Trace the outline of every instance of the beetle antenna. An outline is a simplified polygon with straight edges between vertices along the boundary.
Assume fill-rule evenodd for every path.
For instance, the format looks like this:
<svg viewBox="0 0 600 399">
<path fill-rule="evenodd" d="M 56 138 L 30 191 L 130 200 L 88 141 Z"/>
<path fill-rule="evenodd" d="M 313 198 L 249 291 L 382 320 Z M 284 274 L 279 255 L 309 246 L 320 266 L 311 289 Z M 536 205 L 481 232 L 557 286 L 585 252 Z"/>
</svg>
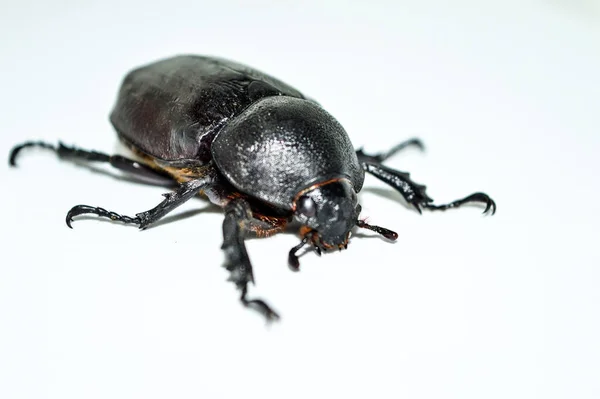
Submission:
<svg viewBox="0 0 600 399">
<path fill-rule="evenodd" d="M 377 233 L 381 235 L 390 240 L 395 240 L 399 237 L 397 233 L 393 231 L 379 226 L 371 225 L 370 225 L 365 222 L 359 219 L 356 223 L 357 227 L 364 228 L 368 229 Z"/>
<path fill-rule="evenodd" d="M 309 234 L 307 234 L 302 240 L 299 244 L 292 248 L 289 253 L 288 261 L 290 268 L 294 271 L 299 271 L 299 262 L 298 257 L 296 254 L 297 250 L 298 251 L 308 242 L 309 238 Z"/>
</svg>

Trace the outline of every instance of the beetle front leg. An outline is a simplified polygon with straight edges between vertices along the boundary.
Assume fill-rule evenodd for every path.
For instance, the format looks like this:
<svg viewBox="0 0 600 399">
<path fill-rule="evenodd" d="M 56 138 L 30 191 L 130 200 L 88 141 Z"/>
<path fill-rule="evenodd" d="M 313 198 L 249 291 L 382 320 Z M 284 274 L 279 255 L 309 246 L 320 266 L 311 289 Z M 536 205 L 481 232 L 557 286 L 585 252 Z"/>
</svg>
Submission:
<svg viewBox="0 0 600 399">
<path fill-rule="evenodd" d="M 362 165 L 364 170 L 395 189 L 401 194 L 408 203 L 414 206 L 419 213 L 421 213 L 421 208 L 432 210 L 444 210 L 452 208 L 457 208 L 467 203 L 481 203 L 485 204 L 484 214 L 491 210 L 492 215 L 496 212 L 496 204 L 486 193 L 477 192 L 460 199 L 447 204 L 437 205 L 432 204 L 433 200 L 426 193 L 426 186 L 418 184 L 411 180 L 408 173 L 395 170 L 379 164 L 364 162 Z"/>
<path fill-rule="evenodd" d="M 67 213 L 66 220 L 67 225 L 72 228 L 71 223 L 74 217 L 83 214 L 93 214 L 110 219 L 114 221 L 119 221 L 128 224 L 134 224 L 138 225 L 140 229 L 144 229 L 148 226 L 161 218 L 197 194 L 200 190 L 215 181 L 215 177 L 211 172 L 205 177 L 188 181 L 180 185 L 177 191 L 164 194 L 165 199 L 153 209 L 139 213 L 134 217 L 124 216 L 111 211 L 108 211 L 100 207 L 94 207 L 86 205 L 78 205 L 74 207 Z"/>
<path fill-rule="evenodd" d="M 413 138 L 398 144 L 386 152 L 370 155 L 363 152 L 362 148 L 358 149 L 356 152 L 359 162 L 381 163 L 405 148 L 413 146 L 418 148 L 422 151 L 424 150 L 424 146 L 421 140 L 417 138 Z"/>
<path fill-rule="evenodd" d="M 60 142 L 58 146 L 40 141 L 29 141 L 16 146 L 10 151 L 9 162 L 9 166 L 16 166 L 16 159 L 18 155 L 24 148 L 37 147 L 54 151 L 61 159 L 66 159 L 74 161 L 80 161 L 108 163 L 113 167 L 117 169 L 141 178 L 151 183 L 159 185 L 175 185 L 173 179 L 168 175 L 145 164 L 135 160 L 118 155 L 111 155 L 91 150 L 86 150 L 74 147 L 69 147 Z"/>
<path fill-rule="evenodd" d="M 225 218 L 223 224 L 223 235 L 224 239 L 222 247 L 225 253 L 226 259 L 225 267 L 231 274 L 229 280 L 235 283 L 237 287 L 241 292 L 240 299 L 243 305 L 257 311 L 263 315 L 268 322 L 276 320 L 280 317 L 261 299 L 247 299 L 247 293 L 248 283 L 254 283 L 252 267 L 245 247 L 244 240 L 246 232 L 246 228 L 252 221 L 252 212 L 248 203 L 242 199 L 236 199 L 229 202 L 225 208 Z"/>
</svg>

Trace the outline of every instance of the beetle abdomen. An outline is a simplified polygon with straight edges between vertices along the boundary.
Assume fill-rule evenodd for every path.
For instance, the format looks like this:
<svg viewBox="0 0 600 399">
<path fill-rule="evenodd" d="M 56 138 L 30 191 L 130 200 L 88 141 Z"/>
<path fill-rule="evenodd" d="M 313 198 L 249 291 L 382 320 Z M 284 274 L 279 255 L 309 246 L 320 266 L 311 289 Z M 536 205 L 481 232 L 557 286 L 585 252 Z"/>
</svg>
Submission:
<svg viewBox="0 0 600 399">
<path fill-rule="evenodd" d="M 211 57 L 195 56 L 178 56 L 153 63 L 130 72 L 124 80 L 114 109 L 111 115 L 111 121 L 120 136 L 126 141 L 150 156 L 168 161 L 187 160 L 203 163 L 210 161 L 210 146 L 217 132 L 230 120 L 254 102 L 264 97 L 284 95 L 303 98 L 301 93 L 289 86 L 261 72 L 231 61 Z"/>
<path fill-rule="evenodd" d="M 344 177 L 350 180 L 357 192 L 361 189 L 364 178 L 364 171 L 360 167 L 353 147 L 343 127 L 328 113 L 318 105 L 308 100 L 282 96 L 265 98 L 253 104 L 222 128 L 215 138 L 212 147 L 213 158 L 219 169 L 237 189 L 271 204 L 286 209 L 291 209 L 293 199 L 300 190 L 312 184 L 333 178 Z"/>
</svg>

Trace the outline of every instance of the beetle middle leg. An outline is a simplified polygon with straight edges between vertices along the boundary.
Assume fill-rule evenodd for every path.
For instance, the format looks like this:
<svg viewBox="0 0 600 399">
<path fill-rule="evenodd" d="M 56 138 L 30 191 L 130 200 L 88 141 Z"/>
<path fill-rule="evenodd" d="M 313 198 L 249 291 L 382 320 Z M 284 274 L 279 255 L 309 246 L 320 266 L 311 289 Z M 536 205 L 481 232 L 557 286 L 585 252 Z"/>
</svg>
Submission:
<svg viewBox="0 0 600 399">
<path fill-rule="evenodd" d="M 174 192 L 163 194 L 165 198 L 161 203 L 152 209 L 144 212 L 139 213 L 134 217 L 124 216 L 100 207 L 94 207 L 86 205 L 78 205 L 74 207 L 67 213 L 66 220 L 67 225 L 70 227 L 74 217 L 83 214 L 92 214 L 129 224 L 137 224 L 141 230 L 145 228 L 152 223 L 158 220 L 200 192 L 204 188 L 214 182 L 216 178 L 214 173 L 208 173 L 206 176 L 180 184 L 179 188 Z"/>
<path fill-rule="evenodd" d="M 262 299 L 247 299 L 247 293 L 248 283 L 254 283 L 252 267 L 247 252 L 244 242 L 244 238 L 253 219 L 252 212 L 249 205 L 244 199 L 239 198 L 231 201 L 225 206 L 225 218 L 223 222 L 223 237 L 224 239 L 222 247 L 226 256 L 225 268 L 231 273 L 229 280 L 235 283 L 238 289 L 241 291 L 240 300 L 244 306 L 254 309 L 265 316 L 268 321 L 278 320 L 279 316 Z"/>
<path fill-rule="evenodd" d="M 421 208 L 432 210 L 444 210 L 452 208 L 457 208 L 467 203 L 481 203 L 485 204 L 484 214 L 490 211 L 493 215 L 496 210 L 496 204 L 487 194 L 480 192 L 473 193 L 461 199 L 446 204 L 438 205 L 433 204 L 433 200 L 426 193 L 426 186 L 418 184 L 411 180 L 408 173 L 395 170 L 382 165 L 367 162 L 363 162 L 362 165 L 364 170 L 395 189 L 399 192 L 409 204 L 413 205 L 418 212 L 421 213 Z"/>
<path fill-rule="evenodd" d="M 396 145 L 386 152 L 375 154 L 370 155 L 365 153 L 361 148 L 356 151 L 356 155 L 361 163 L 365 162 L 374 163 L 381 163 L 405 148 L 413 146 L 418 148 L 422 151 L 424 150 L 424 146 L 421 140 L 417 138 L 412 138 Z"/>
<path fill-rule="evenodd" d="M 30 141 L 16 146 L 11 150 L 9 160 L 10 166 L 16 166 L 16 158 L 23 148 L 36 147 L 52 150 L 62 159 L 66 159 L 74 161 L 82 161 L 108 163 L 113 167 L 117 169 L 141 178 L 151 183 L 159 185 L 172 185 L 176 182 L 167 174 L 135 160 L 119 155 L 111 155 L 91 150 L 86 150 L 74 147 L 69 147 L 60 142 L 57 146 L 47 143 L 39 141 Z"/>
</svg>

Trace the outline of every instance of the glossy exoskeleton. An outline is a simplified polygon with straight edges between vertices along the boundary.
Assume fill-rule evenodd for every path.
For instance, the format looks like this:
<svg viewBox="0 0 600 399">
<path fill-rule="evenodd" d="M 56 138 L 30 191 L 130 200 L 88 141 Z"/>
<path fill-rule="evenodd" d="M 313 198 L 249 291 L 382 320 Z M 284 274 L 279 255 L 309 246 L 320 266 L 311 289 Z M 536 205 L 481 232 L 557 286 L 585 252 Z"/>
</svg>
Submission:
<svg viewBox="0 0 600 399">
<path fill-rule="evenodd" d="M 412 181 L 408 174 L 383 166 L 383 161 L 406 146 L 423 146 L 417 138 L 407 141 L 382 154 L 368 155 L 361 150 L 356 151 L 342 126 L 320 106 L 287 84 L 252 68 L 220 58 L 197 56 L 178 56 L 150 64 L 132 71 L 125 77 L 110 119 L 120 138 L 137 156 L 138 160 L 65 146 L 61 143 L 56 146 L 42 142 L 27 142 L 14 148 L 10 155 L 10 164 L 14 166 L 17 154 L 25 147 L 41 147 L 53 150 L 62 158 L 80 161 L 105 162 L 120 170 L 163 184 L 167 182 L 178 183 L 176 190 L 165 195 L 165 199 L 153 209 L 129 217 L 98 207 L 77 205 L 67 213 L 66 221 L 69 228 L 75 215 L 92 214 L 145 228 L 199 193 L 224 209 L 223 242 L 227 268 L 240 291 L 242 304 L 260 311 L 269 321 L 279 317 L 263 300 L 247 298 L 247 286 L 253 279 L 252 267 L 243 241 L 247 235 L 269 236 L 281 231 L 294 219 L 301 224 L 301 242 L 289 252 L 288 263 L 296 271 L 299 266 L 297 251 L 307 243 L 317 251 L 346 248 L 353 227 L 370 229 L 393 241 L 398 234 L 385 228 L 368 224 L 359 218 L 361 209 L 357 197 L 367 172 L 399 191 L 406 201 L 417 209 L 443 210 L 471 202 L 484 203 L 486 212 L 495 212 L 496 205 L 488 195 L 478 192 L 448 204 L 434 205 L 423 186 Z"/>
</svg>

